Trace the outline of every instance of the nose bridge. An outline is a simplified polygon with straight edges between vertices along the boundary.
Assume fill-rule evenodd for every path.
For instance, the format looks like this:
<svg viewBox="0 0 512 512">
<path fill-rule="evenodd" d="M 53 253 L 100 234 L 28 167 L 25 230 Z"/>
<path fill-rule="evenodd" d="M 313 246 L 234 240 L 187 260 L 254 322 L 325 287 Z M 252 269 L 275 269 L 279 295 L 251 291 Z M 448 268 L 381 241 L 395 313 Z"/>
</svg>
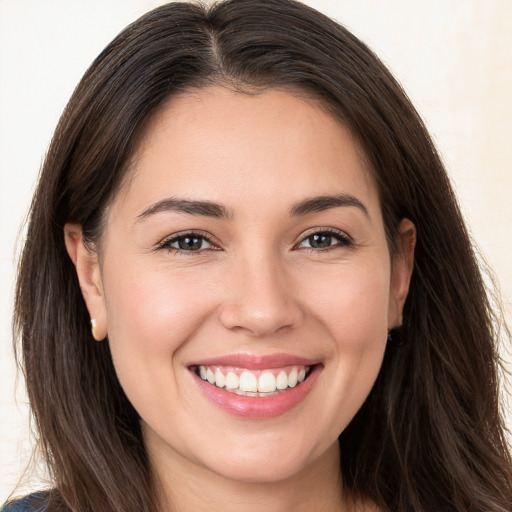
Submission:
<svg viewBox="0 0 512 512">
<path fill-rule="evenodd" d="M 302 313 L 293 291 L 292 283 L 283 260 L 269 248 L 263 249 L 246 250 L 236 258 L 230 271 L 228 290 L 225 302 L 222 307 L 221 320 L 224 326 L 230 329 L 243 329 L 254 335 L 260 336 L 273 333 L 286 327 L 293 327 L 300 321 Z"/>
</svg>

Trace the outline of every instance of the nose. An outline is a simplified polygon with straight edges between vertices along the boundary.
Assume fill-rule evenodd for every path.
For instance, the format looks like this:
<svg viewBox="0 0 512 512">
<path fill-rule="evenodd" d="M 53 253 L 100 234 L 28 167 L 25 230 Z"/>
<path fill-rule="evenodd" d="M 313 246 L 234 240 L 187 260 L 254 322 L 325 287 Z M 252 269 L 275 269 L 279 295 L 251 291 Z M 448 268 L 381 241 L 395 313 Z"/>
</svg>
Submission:
<svg viewBox="0 0 512 512">
<path fill-rule="evenodd" d="M 228 329 L 244 331 L 252 336 L 261 337 L 298 326 L 303 318 L 303 312 L 300 306 L 293 281 L 284 267 L 276 258 L 269 255 L 257 257 L 253 255 L 231 268 L 226 290 L 226 298 L 221 307 L 220 320 L 223 326 Z"/>
</svg>

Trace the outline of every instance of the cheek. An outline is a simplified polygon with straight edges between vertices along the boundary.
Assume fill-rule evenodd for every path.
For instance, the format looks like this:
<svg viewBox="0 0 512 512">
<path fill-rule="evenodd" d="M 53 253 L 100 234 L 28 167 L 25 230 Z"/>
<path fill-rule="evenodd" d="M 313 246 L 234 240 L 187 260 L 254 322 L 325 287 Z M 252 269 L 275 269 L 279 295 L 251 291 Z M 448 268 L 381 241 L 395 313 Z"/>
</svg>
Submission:
<svg viewBox="0 0 512 512">
<path fill-rule="evenodd" d="M 317 293 L 314 298 L 315 316 L 321 320 L 323 325 L 328 331 L 328 336 L 331 341 L 332 360 L 334 364 L 325 368 L 327 377 L 322 384 L 324 388 L 322 392 L 331 407 L 325 409 L 335 413 L 336 418 L 333 433 L 337 435 L 345 428 L 359 409 L 368 395 L 380 370 L 386 345 L 387 331 L 387 319 L 389 300 L 389 277 L 385 267 L 380 271 L 352 267 L 349 271 L 344 271 L 331 281 L 331 294 Z M 323 419 L 328 425 L 328 417 Z"/>
<path fill-rule="evenodd" d="M 105 293 L 107 298 L 108 336 L 113 362 L 118 379 L 128 398 L 142 418 L 150 418 L 152 423 L 161 421 L 166 424 L 172 411 L 180 408 L 178 404 L 187 400 L 188 390 L 180 385 L 181 358 L 180 351 L 194 335 L 195 331 L 203 322 L 213 304 L 213 297 L 201 283 L 187 275 L 151 269 L 146 265 L 139 267 L 118 265 L 109 272 L 110 280 L 105 283 Z M 124 274 L 134 276 L 129 280 L 115 278 Z M 162 396 L 165 396 L 166 407 L 162 407 Z"/>
<path fill-rule="evenodd" d="M 338 313 L 332 316 L 333 320 L 329 325 L 335 342 L 340 364 L 339 374 L 346 384 L 356 391 L 363 390 L 363 394 L 367 393 L 377 375 L 381 365 L 387 337 L 387 323 L 389 300 L 389 279 L 385 273 L 379 274 L 364 274 L 359 280 L 355 274 L 353 280 L 347 279 L 339 291 L 335 302 L 338 304 Z"/>
<path fill-rule="evenodd" d="M 311 296 L 311 303 L 314 313 L 329 330 L 332 338 L 340 350 L 346 349 L 358 352 L 371 349 L 375 342 L 379 343 L 386 334 L 390 291 L 390 280 L 388 268 L 381 263 L 377 265 L 348 266 L 335 273 L 329 273 L 323 281 L 329 284 L 329 291 L 318 289 Z"/>
<path fill-rule="evenodd" d="M 147 266 L 137 267 L 120 264 L 110 270 L 111 279 L 105 283 L 105 288 L 108 323 L 108 334 L 116 369 L 119 373 L 125 368 L 150 373 L 160 366 L 168 372 L 170 363 L 175 354 L 201 324 L 213 306 L 214 300 L 207 287 L 198 279 L 186 273 L 170 273 L 162 270 L 148 269 Z M 132 275 L 132 279 L 115 279 L 119 274 Z"/>
</svg>

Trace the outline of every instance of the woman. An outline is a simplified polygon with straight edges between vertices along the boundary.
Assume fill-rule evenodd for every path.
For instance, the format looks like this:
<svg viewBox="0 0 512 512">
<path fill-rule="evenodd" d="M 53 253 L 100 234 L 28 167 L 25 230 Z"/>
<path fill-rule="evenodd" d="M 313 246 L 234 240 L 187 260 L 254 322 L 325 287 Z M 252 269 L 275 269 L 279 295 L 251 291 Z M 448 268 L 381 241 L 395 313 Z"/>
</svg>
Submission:
<svg viewBox="0 0 512 512">
<path fill-rule="evenodd" d="M 285 0 L 236 0 L 208 8 L 187 4 L 168 4 L 146 15 L 125 30 L 101 54 L 82 79 L 59 123 L 36 191 L 17 289 L 16 317 L 31 404 L 55 487 L 5 510 L 138 511 L 142 510 L 509 511 L 512 503 L 512 471 L 498 406 L 496 336 L 485 288 L 446 174 L 426 130 L 404 93 L 377 58 L 349 32 L 309 7 Z"/>
</svg>

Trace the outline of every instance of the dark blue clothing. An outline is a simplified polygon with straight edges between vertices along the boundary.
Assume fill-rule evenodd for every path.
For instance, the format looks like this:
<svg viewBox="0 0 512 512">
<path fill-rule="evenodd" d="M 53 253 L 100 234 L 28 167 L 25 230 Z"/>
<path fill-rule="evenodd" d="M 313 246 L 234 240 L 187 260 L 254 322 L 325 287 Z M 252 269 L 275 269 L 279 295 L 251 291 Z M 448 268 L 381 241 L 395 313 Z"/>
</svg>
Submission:
<svg viewBox="0 0 512 512">
<path fill-rule="evenodd" d="M 19 500 L 13 501 L 5 504 L 0 510 L 0 512 L 45 512 L 47 509 L 46 502 L 47 504 L 47 493 L 43 492 L 38 492 L 29 495 Z"/>
</svg>

